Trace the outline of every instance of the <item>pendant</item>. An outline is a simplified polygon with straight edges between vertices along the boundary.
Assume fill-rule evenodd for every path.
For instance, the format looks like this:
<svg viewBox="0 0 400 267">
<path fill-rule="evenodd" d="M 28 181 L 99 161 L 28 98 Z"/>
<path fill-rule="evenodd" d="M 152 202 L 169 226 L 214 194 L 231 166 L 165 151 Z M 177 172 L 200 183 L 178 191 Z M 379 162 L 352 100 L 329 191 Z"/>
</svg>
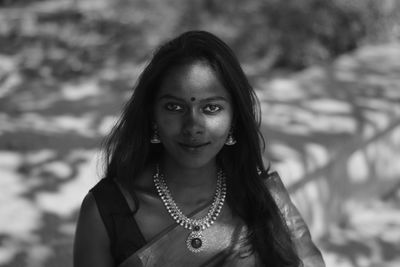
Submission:
<svg viewBox="0 0 400 267">
<path fill-rule="evenodd" d="M 205 241 L 203 238 L 201 231 L 199 231 L 193 230 L 189 235 L 186 241 L 187 248 L 192 252 L 197 253 L 203 250 L 205 245 Z"/>
</svg>

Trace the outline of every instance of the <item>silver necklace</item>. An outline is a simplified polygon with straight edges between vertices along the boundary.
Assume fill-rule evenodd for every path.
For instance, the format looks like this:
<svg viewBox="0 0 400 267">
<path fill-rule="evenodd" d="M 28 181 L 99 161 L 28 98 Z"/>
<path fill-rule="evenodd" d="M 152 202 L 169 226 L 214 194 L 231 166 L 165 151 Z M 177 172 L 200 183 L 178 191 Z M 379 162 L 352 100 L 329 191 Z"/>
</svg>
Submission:
<svg viewBox="0 0 400 267">
<path fill-rule="evenodd" d="M 183 214 L 172 197 L 165 180 L 164 175 L 160 173 L 158 164 L 156 167 L 156 172 L 153 176 L 153 180 L 158 193 L 171 217 L 180 225 L 186 229 L 191 230 L 187 238 L 186 243 L 187 248 L 192 252 L 196 253 L 202 251 L 207 243 L 202 234 L 203 231 L 211 226 L 216 220 L 220 213 L 224 203 L 226 195 L 226 181 L 224 172 L 221 170 L 218 171 L 217 185 L 212 204 L 211 205 L 206 216 L 199 219 L 195 219 L 189 218 Z"/>
</svg>

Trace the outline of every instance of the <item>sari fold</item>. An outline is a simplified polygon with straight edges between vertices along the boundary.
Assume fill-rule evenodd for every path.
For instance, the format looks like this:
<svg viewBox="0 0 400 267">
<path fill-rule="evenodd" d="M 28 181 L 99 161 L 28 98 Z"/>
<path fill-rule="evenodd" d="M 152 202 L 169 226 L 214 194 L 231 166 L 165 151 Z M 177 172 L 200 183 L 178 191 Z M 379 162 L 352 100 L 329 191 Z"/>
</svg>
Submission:
<svg viewBox="0 0 400 267">
<path fill-rule="evenodd" d="M 242 232 L 243 224 L 239 218 L 232 216 L 230 210 L 224 207 L 221 212 L 218 219 L 213 225 L 202 232 L 204 243 L 204 247 L 203 251 L 196 253 L 191 252 L 186 246 L 186 240 L 190 231 L 176 224 L 169 227 L 163 231 L 147 244 L 125 260 L 119 267 L 151 267 L 162 266 L 166 267 L 179 266 L 202 266 L 207 267 L 216 266 L 220 266 L 239 239 Z M 208 205 L 200 211 L 195 213 L 194 216 L 201 216 L 208 212 Z"/>
<path fill-rule="evenodd" d="M 321 253 L 312 240 L 310 232 L 308 227 L 297 208 L 291 200 L 290 196 L 277 172 L 272 172 L 266 180 L 266 185 L 275 201 L 289 229 L 298 254 L 303 263 L 303 267 L 323 267 L 325 264 Z"/>
</svg>

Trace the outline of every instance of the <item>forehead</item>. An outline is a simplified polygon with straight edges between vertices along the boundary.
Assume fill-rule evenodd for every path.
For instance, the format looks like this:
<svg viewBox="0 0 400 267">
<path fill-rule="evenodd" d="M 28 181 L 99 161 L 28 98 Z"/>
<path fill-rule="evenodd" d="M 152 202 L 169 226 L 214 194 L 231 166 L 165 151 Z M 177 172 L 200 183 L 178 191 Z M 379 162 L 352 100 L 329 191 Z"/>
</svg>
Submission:
<svg viewBox="0 0 400 267">
<path fill-rule="evenodd" d="M 194 98 L 198 99 L 205 98 L 212 96 L 223 96 L 229 99 L 229 94 L 223 85 L 215 70 L 211 67 L 209 63 L 202 61 L 194 61 L 196 62 L 189 63 L 175 67 L 168 71 L 161 83 L 158 94 L 158 96 L 165 94 L 169 94 L 187 100 Z"/>
</svg>

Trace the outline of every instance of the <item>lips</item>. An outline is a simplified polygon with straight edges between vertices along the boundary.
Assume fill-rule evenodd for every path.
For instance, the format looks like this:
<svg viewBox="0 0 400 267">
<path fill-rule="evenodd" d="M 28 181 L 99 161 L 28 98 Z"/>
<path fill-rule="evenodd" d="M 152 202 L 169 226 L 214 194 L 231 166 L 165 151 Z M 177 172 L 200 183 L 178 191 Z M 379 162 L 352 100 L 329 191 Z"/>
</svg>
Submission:
<svg viewBox="0 0 400 267">
<path fill-rule="evenodd" d="M 185 149 L 192 151 L 200 150 L 201 149 L 205 147 L 211 143 L 209 142 L 179 142 L 179 145 Z"/>
</svg>

